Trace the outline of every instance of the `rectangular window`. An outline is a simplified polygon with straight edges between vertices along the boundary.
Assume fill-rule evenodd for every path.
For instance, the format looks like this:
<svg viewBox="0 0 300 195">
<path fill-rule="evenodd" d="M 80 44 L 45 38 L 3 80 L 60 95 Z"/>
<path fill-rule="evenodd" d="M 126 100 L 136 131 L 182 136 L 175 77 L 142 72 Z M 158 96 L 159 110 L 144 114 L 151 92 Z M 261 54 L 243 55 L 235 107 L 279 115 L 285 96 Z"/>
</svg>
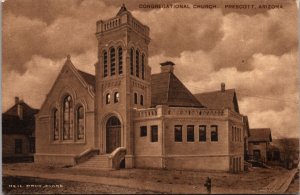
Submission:
<svg viewBox="0 0 300 195">
<path fill-rule="evenodd" d="M 17 154 L 21 154 L 22 152 L 22 140 L 20 139 L 15 139 L 15 153 Z"/>
<path fill-rule="evenodd" d="M 182 142 L 182 126 L 180 125 L 176 125 L 174 131 L 175 129 L 174 133 L 175 137 L 175 142 Z"/>
<path fill-rule="evenodd" d="M 139 77 L 139 52 L 137 49 L 136 54 L 136 76 Z"/>
<path fill-rule="evenodd" d="M 104 67 L 103 65 L 104 71 L 104 76 L 105 78 L 108 74 L 108 69 L 107 65 L 108 67 L 107 58 L 107 53 L 108 52 L 104 51 L 103 56 L 103 63 Z"/>
<path fill-rule="evenodd" d="M 155 126 L 151 126 L 151 142 L 158 142 L 158 127 L 156 124 Z"/>
<path fill-rule="evenodd" d="M 134 52 L 133 48 L 131 48 L 130 53 L 130 72 L 132 76 L 134 73 L 134 64 L 133 66 L 134 61 L 133 63 Z"/>
<path fill-rule="evenodd" d="M 212 125 L 211 128 L 211 141 L 218 141 L 218 129 L 217 125 Z"/>
<path fill-rule="evenodd" d="M 237 130 L 235 126 L 234 128 L 235 132 L 235 136 L 234 141 L 237 141 Z"/>
<path fill-rule="evenodd" d="M 187 128 L 187 142 L 194 142 L 194 126 L 192 125 L 188 125 Z"/>
<path fill-rule="evenodd" d="M 206 126 L 202 125 L 200 126 L 199 127 L 199 141 L 201 141 L 205 142 L 206 140 Z"/>
<path fill-rule="evenodd" d="M 232 134 L 231 141 L 234 141 L 234 127 L 232 125 Z"/>
<path fill-rule="evenodd" d="M 110 65 L 111 73 L 110 71 L 111 75 L 111 76 L 115 75 L 115 59 L 116 61 L 115 54 L 115 50 L 116 49 L 112 48 L 110 50 Z"/>
<path fill-rule="evenodd" d="M 123 56 L 122 49 L 121 46 L 118 50 L 118 56 L 119 70 L 119 74 L 122 74 L 123 72 L 123 61 L 122 60 Z"/>
<path fill-rule="evenodd" d="M 142 79 L 146 78 L 145 77 L 145 56 L 146 55 L 142 54 Z"/>
<path fill-rule="evenodd" d="M 142 137 L 147 136 L 147 126 L 141 126 L 140 129 L 140 136 Z"/>
</svg>

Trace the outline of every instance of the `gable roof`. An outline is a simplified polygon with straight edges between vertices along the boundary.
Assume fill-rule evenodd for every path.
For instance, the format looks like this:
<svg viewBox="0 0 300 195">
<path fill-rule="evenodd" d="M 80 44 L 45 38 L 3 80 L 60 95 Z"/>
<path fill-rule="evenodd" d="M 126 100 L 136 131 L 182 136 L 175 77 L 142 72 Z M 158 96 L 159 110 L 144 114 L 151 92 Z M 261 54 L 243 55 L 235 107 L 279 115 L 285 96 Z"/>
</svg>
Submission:
<svg viewBox="0 0 300 195">
<path fill-rule="evenodd" d="M 235 91 L 235 89 L 228 89 L 224 91 L 219 91 L 207 92 L 203 93 L 195 94 L 194 95 L 202 104 L 208 108 L 215 109 L 223 109 L 228 108 L 238 113 L 239 113 L 239 110 L 238 103 Z"/>
<path fill-rule="evenodd" d="M 150 106 L 154 107 L 157 105 L 165 105 L 179 107 L 204 107 L 194 96 L 184 85 L 172 72 L 164 72 L 160 73 L 151 75 L 151 96 L 152 94 L 151 101 L 152 105 Z"/>
<path fill-rule="evenodd" d="M 17 103 L 14 105 L 9 109 L 5 112 L 2 114 L 14 116 L 18 116 L 18 105 L 22 106 L 23 108 L 23 118 L 34 116 L 34 114 L 35 114 L 40 110 L 32 108 L 27 104 L 23 101 L 19 101 L 21 102 Z"/>
<path fill-rule="evenodd" d="M 18 102 L 20 103 L 17 103 L 9 109 L 4 113 L 2 115 L 2 133 L 5 134 L 28 134 L 26 135 L 32 134 L 35 128 L 35 117 L 34 115 L 40 110 L 32 108 L 29 105 L 22 101 Z M 18 106 L 22 106 L 23 114 L 23 118 L 21 119 L 18 114 Z"/>
<path fill-rule="evenodd" d="M 55 81 L 49 91 L 48 96 L 53 91 L 55 86 L 62 74 L 66 69 L 67 68 L 69 68 L 79 80 L 80 82 L 83 86 L 88 88 L 88 91 L 91 96 L 94 97 L 95 89 L 95 76 L 77 69 L 73 64 L 71 60 L 71 56 L 69 55 L 68 55 L 66 60 L 59 73 Z M 41 109 L 42 111 L 47 100 L 47 97 L 43 102 L 41 106 Z M 89 86 L 93 86 L 91 88 L 87 87 Z"/>
<path fill-rule="evenodd" d="M 272 142 L 271 129 L 269 128 L 254 128 L 249 130 L 250 132 L 249 142 Z"/>
</svg>

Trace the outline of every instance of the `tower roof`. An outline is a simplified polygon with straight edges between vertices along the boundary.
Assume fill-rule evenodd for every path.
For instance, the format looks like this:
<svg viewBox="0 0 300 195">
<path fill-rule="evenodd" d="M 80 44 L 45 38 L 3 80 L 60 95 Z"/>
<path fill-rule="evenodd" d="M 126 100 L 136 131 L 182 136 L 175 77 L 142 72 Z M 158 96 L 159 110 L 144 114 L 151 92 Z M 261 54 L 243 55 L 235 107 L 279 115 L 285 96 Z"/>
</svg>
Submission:
<svg viewBox="0 0 300 195">
<path fill-rule="evenodd" d="M 177 107 L 204 107 L 193 95 L 184 85 L 173 73 L 174 72 L 162 72 L 162 73 L 151 75 L 151 82 L 152 104 L 151 106 L 153 107 L 157 105 L 165 105 Z"/>
<path fill-rule="evenodd" d="M 117 16 L 121 15 L 122 13 L 127 12 L 127 8 L 126 8 L 124 3 L 123 3 L 120 9 L 117 14 Z"/>
</svg>

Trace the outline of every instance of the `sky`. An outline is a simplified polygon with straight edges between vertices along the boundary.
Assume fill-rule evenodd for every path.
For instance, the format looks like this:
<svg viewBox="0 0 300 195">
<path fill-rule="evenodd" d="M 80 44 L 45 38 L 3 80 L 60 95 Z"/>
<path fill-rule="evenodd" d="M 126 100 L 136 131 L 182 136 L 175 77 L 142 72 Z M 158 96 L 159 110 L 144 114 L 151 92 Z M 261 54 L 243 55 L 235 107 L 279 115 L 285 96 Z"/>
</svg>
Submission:
<svg viewBox="0 0 300 195">
<path fill-rule="evenodd" d="M 225 1 L 181 1 L 167 0 L 163 1 L 145 0 L 136 1 L 132 0 L 42 0 L 6 0 L 2 5 L 3 10 L 2 23 L 2 42 L 3 58 L 2 67 L 2 110 L 5 111 L 14 104 L 14 97 L 18 96 L 34 108 L 40 108 L 65 61 L 69 53 L 73 64 L 79 69 L 94 74 L 94 64 L 97 60 L 97 41 L 95 35 L 96 21 L 108 19 L 115 16 L 123 2 L 137 20 L 150 27 L 149 64 L 152 69 L 152 73 L 158 73 L 160 69 L 160 63 L 169 59 L 175 63 L 175 73 L 193 93 L 198 93 L 219 90 L 221 81 L 226 83 L 226 88 L 235 88 L 239 102 L 240 112 L 249 117 L 250 128 L 271 127 L 273 138 L 292 137 L 299 137 L 299 91 L 298 42 L 297 15 L 298 9 L 295 1 L 289 0 L 275 1 L 235 1 L 231 0 Z M 191 8 L 175 9 L 150 9 L 138 8 L 142 5 L 157 4 L 188 4 Z M 256 9 L 226 9 L 225 4 L 237 5 L 238 3 L 248 5 L 254 4 Z M 192 9 L 195 4 L 216 4 L 217 8 L 213 9 Z M 281 8 L 271 9 L 259 8 L 259 5 L 281 5 Z"/>
</svg>

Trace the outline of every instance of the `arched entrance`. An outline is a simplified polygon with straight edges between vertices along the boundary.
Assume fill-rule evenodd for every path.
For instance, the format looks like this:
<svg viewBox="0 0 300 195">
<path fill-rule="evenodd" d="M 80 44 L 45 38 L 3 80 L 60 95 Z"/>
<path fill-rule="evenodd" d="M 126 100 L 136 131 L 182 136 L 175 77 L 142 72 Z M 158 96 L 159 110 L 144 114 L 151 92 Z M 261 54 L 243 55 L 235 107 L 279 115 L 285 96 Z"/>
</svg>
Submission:
<svg viewBox="0 0 300 195">
<path fill-rule="evenodd" d="M 106 153 L 110 153 L 114 151 L 117 148 L 121 146 L 121 125 L 120 120 L 115 116 L 113 116 L 109 118 L 106 124 Z"/>
</svg>

